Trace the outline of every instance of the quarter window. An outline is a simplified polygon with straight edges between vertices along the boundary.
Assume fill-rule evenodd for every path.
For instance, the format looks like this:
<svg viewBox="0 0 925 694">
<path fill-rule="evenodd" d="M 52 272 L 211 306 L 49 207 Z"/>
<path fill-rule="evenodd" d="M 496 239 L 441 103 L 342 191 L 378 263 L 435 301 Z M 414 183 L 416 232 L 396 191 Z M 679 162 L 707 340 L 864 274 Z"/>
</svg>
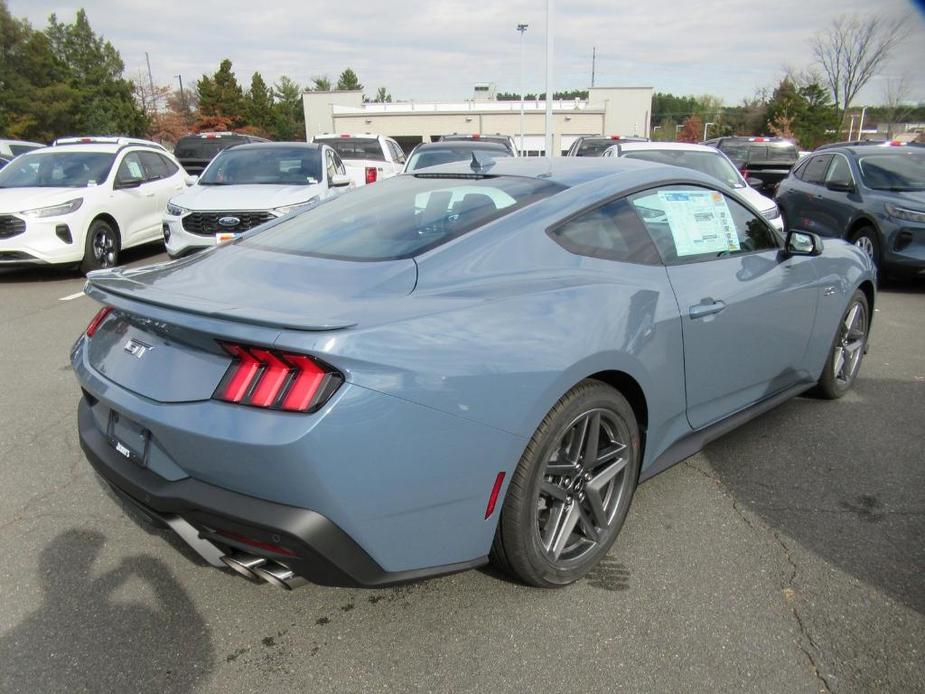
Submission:
<svg viewBox="0 0 925 694">
<path fill-rule="evenodd" d="M 147 174 L 146 180 L 157 180 L 165 178 L 170 175 L 160 156 L 152 152 L 138 152 Z"/>
<path fill-rule="evenodd" d="M 715 190 L 693 186 L 673 186 L 637 193 L 628 198 L 655 243 L 664 261 L 669 264 L 682 264 L 747 253 L 779 249 L 774 233 L 764 220 L 736 201 Z"/>
<path fill-rule="evenodd" d="M 567 250 L 575 254 L 612 260 L 645 264 L 658 264 L 660 260 L 656 249 L 630 204 L 624 198 L 606 204 L 584 213 L 550 230 L 549 236 Z"/>
</svg>

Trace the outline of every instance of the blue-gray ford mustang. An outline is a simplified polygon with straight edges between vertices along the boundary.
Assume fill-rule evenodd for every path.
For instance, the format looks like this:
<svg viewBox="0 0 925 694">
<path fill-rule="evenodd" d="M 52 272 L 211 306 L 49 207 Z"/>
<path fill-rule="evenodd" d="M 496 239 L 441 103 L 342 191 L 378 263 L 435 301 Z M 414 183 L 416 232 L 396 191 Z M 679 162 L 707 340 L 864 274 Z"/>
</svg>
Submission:
<svg viewBox="0 0 925 694">
<path fill-rule="evenodd" d="M 693 171 L 629 160 L 510 159 L 452 164 L 380 182 L 300 213 L 289 215 L 194 257 L 153 267 L 92 273 L 85 291 L 104 305 L 73 348 L 71 360 L 83 391 L 78 413 L 80 440 L 90 462 L 110 490 L 134 511 L 171 527 L 209 561 L 287 588 L 307 579 L 322 584 L 374 586 L 466 569 L 490 560 L 531 586 L 562 586 L 580 578 L 609 550 L 624 521 L 636 486 L 739 424 L 806 390 L 833 399 L 852 386 L 865 353 L 877 283 L 870 260 L 854 246 L 794 229 L 782 240 L 757 212 L 720 183 Z"/>
</svg>

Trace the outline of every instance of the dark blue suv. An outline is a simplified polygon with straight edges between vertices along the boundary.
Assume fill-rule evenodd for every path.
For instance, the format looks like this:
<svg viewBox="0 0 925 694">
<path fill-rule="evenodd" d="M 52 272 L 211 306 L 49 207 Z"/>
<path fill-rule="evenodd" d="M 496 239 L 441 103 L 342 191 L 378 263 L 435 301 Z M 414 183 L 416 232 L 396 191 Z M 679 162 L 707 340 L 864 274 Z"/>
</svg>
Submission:
<svg viewBox="0 0 925 694">
<path fill-rule="evenodd" d="M 846 143 L 821 147 L 801 161 L 780 184 L 775 198 L 784 219 L 785 231 L 794 228 L 807 230 L 823 236 L 848 239 L 867 253 L 883 274 L 900 277 L 925 276 L 925 148 L 915 145 Z"/>
</svg>

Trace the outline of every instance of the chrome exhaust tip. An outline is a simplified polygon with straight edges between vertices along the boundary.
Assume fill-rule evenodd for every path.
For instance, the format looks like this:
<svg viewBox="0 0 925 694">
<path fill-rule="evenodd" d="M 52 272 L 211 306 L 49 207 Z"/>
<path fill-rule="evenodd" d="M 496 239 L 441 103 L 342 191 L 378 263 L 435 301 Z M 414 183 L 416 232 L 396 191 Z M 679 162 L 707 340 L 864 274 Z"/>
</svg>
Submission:
<svg viewBox="0 0 925 694">
<path fill-rule="evenodd" d="M 268 561 L 264 558 L 244 553 L 236 553 L 229 555 L 223 555 L 220 560 L 228 567 L 246 578 L 257 579 L 262 578 L 254 571 Z"/>
<path fill-rule="evenodd" d="M 260 578 L 273 585 L 286 590 L 291 590 L 296 587 L 303 585 L 307 582 L 304 578 L 295 574 L 292 570 L 285 566 L 276 562 L 267 562 L 266 564 L 259 566 L 254 569 L 254 573 Z"/>
</svg>

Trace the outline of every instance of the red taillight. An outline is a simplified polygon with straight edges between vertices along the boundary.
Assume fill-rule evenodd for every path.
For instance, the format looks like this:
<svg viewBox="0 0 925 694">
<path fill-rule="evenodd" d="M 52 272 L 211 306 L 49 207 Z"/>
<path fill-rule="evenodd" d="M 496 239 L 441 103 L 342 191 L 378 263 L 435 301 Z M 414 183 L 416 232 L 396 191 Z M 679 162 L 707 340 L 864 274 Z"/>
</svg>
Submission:
<svg viewBox="0 0 925 694">
<path fill-rule="evenodd" d="M 339 135 L 340 138 L 349 138 L 352 136 L 349 134 L 344 133 Z"/>
<path fill-rule="evenodd" d="M 618 136 L 614 135 L 609 137 L 612 140 L 620 140 L 622 136 Z"/>
<path fill-rule="evenodd" d="M 377 167 L 365 167 L 365 182 L 368 184 L 377 182 Z"/>
<path fill-rule="evenodd" d="M 761 137 L 752 137 L 754 138 L 749 138 L 749 141 L 756 142 L 763 142 L 767 141 L 767 138 Z"/>
<path fill-rule="evenodd" d="M 305 355 L 287 353 L 229 343 L 220 344 L 234 359 L 214 394 L 215 398 L 229 402 L 263 408 L 302 412 L 312 412 L 321 407 L 337 389 L 343 381 L 343 376 L 335 370 Z"/>
<path fill-rule="evenodd" d="M 100 326 L 111 312 L 114 309 L 110 306 L 105 306 L 99 310 L 87 326 L 85 333 L 87 337 L 92 338 L 95 334 Z"/>
<path fill-rule="evenodd" d="M 503 471 L 498 473 L 493 485 L 485 512 L 485 519 L 489 518 L 492 514 L 495 508 L 499 494 L 505 475 Z"/>
</svg>

